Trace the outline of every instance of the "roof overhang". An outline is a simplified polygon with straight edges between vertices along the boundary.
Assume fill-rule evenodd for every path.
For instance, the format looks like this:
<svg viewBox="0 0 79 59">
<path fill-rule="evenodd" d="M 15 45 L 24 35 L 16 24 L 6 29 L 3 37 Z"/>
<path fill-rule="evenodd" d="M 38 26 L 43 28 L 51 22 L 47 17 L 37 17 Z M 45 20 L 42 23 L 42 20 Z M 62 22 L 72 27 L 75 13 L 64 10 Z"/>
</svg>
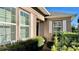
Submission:
<svg viewBox="0 0 79 59">
<path fill-rule="evenodd" d="M 38 9 L 46 15 L 50 15 L 50 14 L 45 7 L 37 7 Z"/>
<path fill-rule="evenodd" d="M 53 14 L 49 16 L 44 17 L 47 18 L 57 18 L 68 17 L 74 18 L 78 15 L 76 14 L 66 14 L 54 15 Z"/>
<path fill-rule="evenodd" d="M 57 18 L 68 17 L 74 17 L 72 16 L 68 15 L 70 16 L 47 16 L 44 18 Z"/>
</svg>

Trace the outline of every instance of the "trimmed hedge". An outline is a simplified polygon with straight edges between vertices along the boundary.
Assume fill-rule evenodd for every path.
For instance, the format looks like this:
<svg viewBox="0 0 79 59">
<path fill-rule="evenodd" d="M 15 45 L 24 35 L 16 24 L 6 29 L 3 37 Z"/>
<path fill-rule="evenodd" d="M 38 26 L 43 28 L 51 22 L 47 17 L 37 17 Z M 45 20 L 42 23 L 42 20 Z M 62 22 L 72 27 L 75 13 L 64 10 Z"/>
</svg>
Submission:
<svg viewBox="0 0 79 59">
<path fill-rule="evenodd" d="M 5 45 L 6 47 L 4 49 L 4 46 L 1 50 L 16 51 L 37 51 L 42 50 L 43 46 L 44 46 L 45 42 L 46 41 L 44 37 L 40 36 L 38 36 L 32 39 L 29 39 L 25 41 L 21 41 L 13 43 L 14 44 L 9 44 Z"/>
<path fill-rule="evenodd" d="M 11 51 L 34 51 L 38 50 L 38 45 L 37 47 L 38 42 L 34 40 L 30 39 L 31 40 L 17 42 L 16 43 L 11 45 L 7 45 L 8 50 Z"/>
</svg>

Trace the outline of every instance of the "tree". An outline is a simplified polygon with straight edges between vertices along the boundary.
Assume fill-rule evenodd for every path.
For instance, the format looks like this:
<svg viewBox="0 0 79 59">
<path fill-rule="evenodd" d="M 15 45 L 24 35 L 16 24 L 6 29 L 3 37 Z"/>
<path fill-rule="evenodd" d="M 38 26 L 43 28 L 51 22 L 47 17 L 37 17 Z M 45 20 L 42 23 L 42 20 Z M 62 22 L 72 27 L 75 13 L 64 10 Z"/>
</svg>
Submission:
<svg viewBox="0 0 79 59">
<path fill-rule="evenodd" d="M 73 26 L 72 27 L 72 32 L 77 32 L 79 30 Z"/>
</svg>

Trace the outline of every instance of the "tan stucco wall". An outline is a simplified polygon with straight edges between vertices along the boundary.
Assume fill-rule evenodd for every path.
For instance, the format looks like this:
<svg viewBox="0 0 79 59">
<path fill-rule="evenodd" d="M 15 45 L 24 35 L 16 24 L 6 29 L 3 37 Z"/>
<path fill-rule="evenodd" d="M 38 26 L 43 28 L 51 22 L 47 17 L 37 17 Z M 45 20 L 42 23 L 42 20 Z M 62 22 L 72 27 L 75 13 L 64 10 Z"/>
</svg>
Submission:
<svg viewBox="0 0 79 59">
<path fill-rule="evenodd" d="M 39 29 L 39 34 L 40 36 L 44 36 L 44 22 L 40 22 Z"/>
<path fill-rule="evenodd" d="M 49 38 L 48 42 L 50 39 L 51 34 L 49 32 L 49 20 L 46 20 L 44 23 L 44 35 L 48 40 Z"/>
<path fill-rule="evenodd" d="M 37 18 L 32 12 L 31 15 L 31 22 L 30 20 L 31 23 L 30 28 L 31 32 L 30 33 L 30 37 L 32 38 L 36 36 L 36 26 Z"/>
</svg>

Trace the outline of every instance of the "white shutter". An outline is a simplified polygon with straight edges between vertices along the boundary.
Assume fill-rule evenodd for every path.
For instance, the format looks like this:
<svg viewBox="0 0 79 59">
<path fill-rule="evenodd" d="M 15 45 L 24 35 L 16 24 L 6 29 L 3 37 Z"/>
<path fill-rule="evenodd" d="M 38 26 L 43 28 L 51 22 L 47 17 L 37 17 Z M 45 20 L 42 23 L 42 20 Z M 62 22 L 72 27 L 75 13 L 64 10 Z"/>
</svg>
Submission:
<svg viewBox="0 0 79 59">
<path fill-rule="evenodd" d="M 49 33 L 52 33 L 52 21 L 49 21 Z"/>
<path fill-rule="evenodd" d="M 66 26 L 67 28 L 66 21 L 67 20 L 63 20 L 63 31 L 66 31 L 67 30 Z"/>
</svg>

